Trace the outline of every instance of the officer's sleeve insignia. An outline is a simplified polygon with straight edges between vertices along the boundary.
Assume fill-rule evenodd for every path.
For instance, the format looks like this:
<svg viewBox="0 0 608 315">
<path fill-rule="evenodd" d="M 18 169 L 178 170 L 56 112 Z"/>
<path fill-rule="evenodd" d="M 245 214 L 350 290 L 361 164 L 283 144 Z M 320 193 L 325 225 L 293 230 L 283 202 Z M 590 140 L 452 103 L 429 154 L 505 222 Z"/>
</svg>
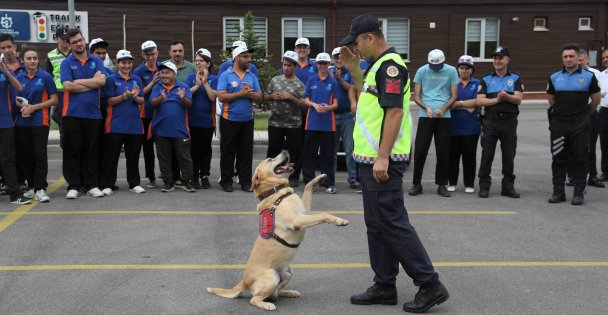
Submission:
<svg viewBox="0 0 608 315">
<path fill-rule="evenodd" d="M 401 92 L 401 79 L 396 79 L 386 78 L 385 85 L 385 93 L 392 94 L 400 94 Z"/>
<path fill-rule="evenodd" d="M 386 71 L 387 75 L 391 77 L 396 77 L 399 73 L 399 71 L 397 67 L 392 65 L 388 67 Z"/>
</svg>

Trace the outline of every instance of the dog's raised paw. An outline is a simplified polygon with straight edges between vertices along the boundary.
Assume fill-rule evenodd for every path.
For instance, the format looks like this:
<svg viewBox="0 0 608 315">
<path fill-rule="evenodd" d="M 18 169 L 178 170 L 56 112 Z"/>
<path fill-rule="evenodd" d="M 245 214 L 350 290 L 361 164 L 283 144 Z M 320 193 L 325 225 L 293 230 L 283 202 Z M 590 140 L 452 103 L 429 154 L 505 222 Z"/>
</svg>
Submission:
<svg viewBox="0 0 608 315">
<path fill-rule="evenodd" d="M 325 174 L 320 174 L 312 180 L 305 186 L 307 187 L 314 188 L 320 185 L 327 177 L 327 175 Z"/>
<path fill-rule="evenodd" d="M 338 218 L 335 224 L 337 226 L 347 226 L 350 222 L 347 220 Z"/>
<path fill-rule="evenodd" d="M 296 298 L 301 296 L 300 292 L 293 290 L 280 290 L 277 294 L 281 297 Z"/>
</svg>

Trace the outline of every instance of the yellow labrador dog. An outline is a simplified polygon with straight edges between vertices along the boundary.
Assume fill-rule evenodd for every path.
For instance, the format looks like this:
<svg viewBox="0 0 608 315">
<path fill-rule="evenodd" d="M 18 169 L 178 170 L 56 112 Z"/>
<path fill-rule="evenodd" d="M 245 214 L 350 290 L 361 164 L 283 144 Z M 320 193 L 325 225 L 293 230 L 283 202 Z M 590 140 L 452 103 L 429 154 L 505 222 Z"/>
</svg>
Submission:
<svg viewBox="0 0 608 315">
<path fill-rule="evenodd" d="M 333 224 L 337 226 L 348 226 L 349 221 L 324 213 L 311 214 L 311 200 L 313 189 L 323 181 L 326 175 L 319 175 L 305 186 L 301 200 L 288 185 L 288 177 L 293 171 L 293 163 L 289 163 L 289 157 L 285 152 L 272 159 L 267 159 L 261 162 L 256 169 L 252 179 L 252 190 L 257 198 L 261 200 L 256 207 L 259 217 L 259 235 L 255 242 L 243 276 L 240 282 L 231 289 L 213 288 L 207 288 L 208 292 L 228 298 L 238 298 L 244 290 L 251 292 L 252 296 L 250 303 L 259 308 L 267 310 L 276 310 L 276 305 L 270 302 L 276 301 L 278 297 L 300 297 L 299 291 L 284 289 L 292 277 L 292 271 L 290 264 L 297 253 L 297 247 L 304 240 L 305 229 L 323 223 Z"/>
</svg>

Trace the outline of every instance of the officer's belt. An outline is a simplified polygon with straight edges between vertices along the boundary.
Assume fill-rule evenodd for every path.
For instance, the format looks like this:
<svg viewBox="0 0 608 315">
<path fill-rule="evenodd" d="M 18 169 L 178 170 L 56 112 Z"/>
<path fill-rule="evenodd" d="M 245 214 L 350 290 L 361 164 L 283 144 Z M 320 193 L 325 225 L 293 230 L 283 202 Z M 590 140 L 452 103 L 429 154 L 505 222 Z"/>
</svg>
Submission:
<svg viewBox="0 0 608 315">
<path fill-rule="evenodd" d="M 564 123 L 572 122 L 576 122 L 581 120 L 589 116 L 589 113 L 585 111 L 586 112 L 571 114 L 553 114 L 552 116 L 552 120 L 555 120 Z"/>
<path fill-rule="evenodd" d="M 486 120 L 503 120 L 515 118 L 519 115 L 515 113 L 489 113 L 487 112 L 483 115 L 483 119 Z"/>
</svg>

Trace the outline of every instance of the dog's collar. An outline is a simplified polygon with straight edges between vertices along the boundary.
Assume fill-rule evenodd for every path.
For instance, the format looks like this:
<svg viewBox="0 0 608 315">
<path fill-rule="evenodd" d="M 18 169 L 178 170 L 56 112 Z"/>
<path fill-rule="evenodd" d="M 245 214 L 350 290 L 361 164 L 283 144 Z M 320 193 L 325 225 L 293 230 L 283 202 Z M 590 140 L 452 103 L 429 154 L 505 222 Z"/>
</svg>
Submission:
<svg viewBox="0 0 608 315">
<path fill-rule="evenodd" d="M 280 190 L 288 186 L 284 185 L 278 185 L 280 186 L 273 187 L 273 188 L 263 192 L 259 195 L 258 196 L 259 200 L 261 201 L 270 196 L 276 193 Z"/>
</svg>

